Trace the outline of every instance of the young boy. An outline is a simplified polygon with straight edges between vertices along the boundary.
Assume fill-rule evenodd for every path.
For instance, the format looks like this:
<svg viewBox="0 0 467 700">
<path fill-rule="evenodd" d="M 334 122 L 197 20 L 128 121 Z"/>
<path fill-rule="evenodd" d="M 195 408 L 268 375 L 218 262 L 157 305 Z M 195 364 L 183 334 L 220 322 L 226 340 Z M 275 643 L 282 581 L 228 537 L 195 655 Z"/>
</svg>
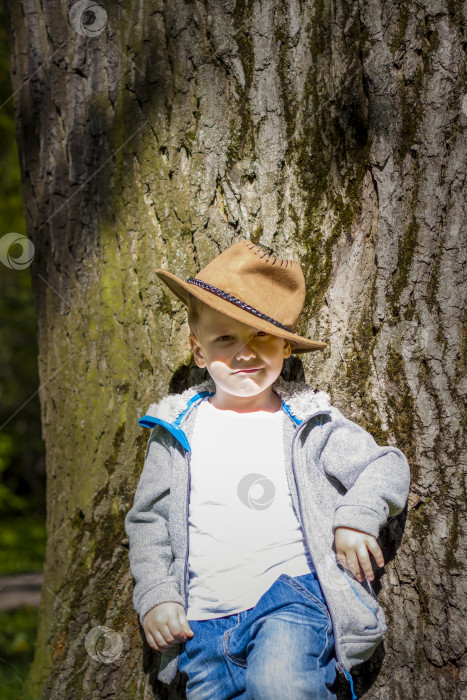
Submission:
<svg viewBox="0 0 467 700">
<path fill-rule="evenodd" d="M 284 359 L 292 354 L 320 350 L 327 345 L 295 334 L 305 297 L 305 280 L 299 263 L 269 255 L 246 239 L 228 248 L 191 279 L 183 281 L 166 271 L 156 270 L 158 275 L 189 308 L 190 342 L 197 367 L 206 368 L 211 379 L 151 405 L 139 423 L 152 429 L 133 505 L 124 522 L 130 543 L 130 563 L 135 582 L 133 601 L 149 645 L 162 653 L 158 679 L 169 684 L 179 670 L 187 673 L 187 698 L 225 700 L 232 698 L 290 700 L 336 698 L 330 690 L 338 671 L 346 676 L 355 699 L 350 669 L 371 656 L 387 630 L 385 617 L 372 588 L 373 573 L 370 552 L 380 568 L 385 564 L 377 538 L 386 521 L 403 510 L 408 496 L 411 473 L 405 456 L 397 447 L 378 446 L 371 435 L 332 406 L 327 392 L 315 392 L 308 384 L 284 381 L 280 376 Z"/>
</svg>

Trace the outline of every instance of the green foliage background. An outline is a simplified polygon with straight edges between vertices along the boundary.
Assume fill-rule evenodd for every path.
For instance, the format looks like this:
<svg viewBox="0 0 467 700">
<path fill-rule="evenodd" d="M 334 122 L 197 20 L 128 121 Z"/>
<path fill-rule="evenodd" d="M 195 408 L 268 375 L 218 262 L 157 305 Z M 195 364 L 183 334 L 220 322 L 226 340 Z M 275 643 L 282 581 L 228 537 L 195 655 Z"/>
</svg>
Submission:
<svg viewBox="0 0 467 700">
<path fill-rule="evenodd" d="M 20 270 L 10 269 L 0 262 L 0 576 L 18 574 L 18 582 L 22 573 L 42 570 L 46 539 L 45 520 L 45 454 L 41 434 L 35 312 L 33 302 L 30 269 Z M 16 142 L 12 92 L 9 72 L 8 49 L 3 7 L 0 7 L 0 238 L 11 231 L 26 235 L 18 154 Z M 37 624 L 37 609 L 28 607 L 22 607 L 15 610 L 0 611 L 0 695 L 2 700 L 10 700 L 29 697 L 23 690 L 23 680 L 33 656 Z M 9 252 L 15 258 L 21 251 L 12 246 Z"/>
</svg>

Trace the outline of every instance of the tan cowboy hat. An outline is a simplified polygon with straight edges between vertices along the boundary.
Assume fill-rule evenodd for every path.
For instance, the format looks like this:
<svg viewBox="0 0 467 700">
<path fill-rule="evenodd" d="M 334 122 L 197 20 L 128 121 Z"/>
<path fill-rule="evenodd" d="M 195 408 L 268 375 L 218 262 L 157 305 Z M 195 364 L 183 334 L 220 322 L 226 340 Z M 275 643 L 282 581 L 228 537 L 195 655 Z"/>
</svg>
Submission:
<svg viewBox="0 0 467 700">
<path fill-rule="evenodd" d="M 278 258 L 262 250 L 249 240 L 242 240 L 226 249 L 198 273 L 195 278 L 190 278 L 185 282 L 166 270 L 158 269 L 154 271 L 179 299 L 188 306 L 190 294 L 212 308 L 236 320 L 279 337 L 293 341 L 292 353 L 301 353 L 324 349 L 328 343 L 303 338 L 295 333 L 305 297 L 305 280 L 299 262 Z"/>
</svg>

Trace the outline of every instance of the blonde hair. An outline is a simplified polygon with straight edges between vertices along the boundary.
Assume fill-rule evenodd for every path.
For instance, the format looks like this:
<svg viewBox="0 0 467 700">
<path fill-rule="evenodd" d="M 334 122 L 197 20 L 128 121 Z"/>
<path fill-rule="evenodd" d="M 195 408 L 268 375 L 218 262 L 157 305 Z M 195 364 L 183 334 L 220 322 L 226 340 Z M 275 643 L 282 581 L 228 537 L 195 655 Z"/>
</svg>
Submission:
<svg viewBox="0 0 467 700">
<path fill-rule="evenodd" d="M 189 296 L 188 319 L 188 324 L 191 331 L 197 336 L 197 328 L 201 313 L 201 308 L 202 302 L 190 293 Z"/>
</svg>

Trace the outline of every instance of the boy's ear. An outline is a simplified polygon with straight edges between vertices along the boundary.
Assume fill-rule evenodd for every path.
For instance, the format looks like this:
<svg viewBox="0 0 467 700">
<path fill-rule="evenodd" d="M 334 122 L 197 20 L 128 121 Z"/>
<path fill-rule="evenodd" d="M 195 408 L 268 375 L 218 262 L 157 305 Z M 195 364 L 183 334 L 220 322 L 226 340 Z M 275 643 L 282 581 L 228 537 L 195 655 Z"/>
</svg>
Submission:
<svg viewBox="0 0 467 700">
<path fill-rule="evenodd" d="M 196 365 L 201 368 L 204 368 L 206 365 L 199 342 L 192 331 L 189 336 L 190 347 L 191 346 L 195 361 Z"/>
<path fill-rule="evenodd" d="M 284 358 L 289 358 L 292 352 L 292 346 L 290 341 L 286 339 L 284 339 Z"/>
</svg>

